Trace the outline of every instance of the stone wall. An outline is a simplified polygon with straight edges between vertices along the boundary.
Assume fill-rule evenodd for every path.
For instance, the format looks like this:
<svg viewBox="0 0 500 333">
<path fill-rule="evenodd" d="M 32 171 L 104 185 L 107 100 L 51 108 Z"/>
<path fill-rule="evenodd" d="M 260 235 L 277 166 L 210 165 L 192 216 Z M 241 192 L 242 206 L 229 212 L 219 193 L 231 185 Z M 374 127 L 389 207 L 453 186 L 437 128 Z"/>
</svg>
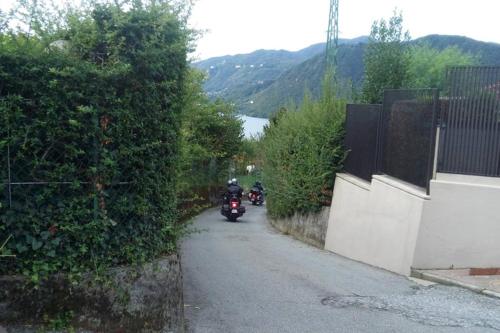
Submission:
<svg viewBox="0 0 500 333">
<path fill-rule="evenodd" d="M 182 284 L 182 276 L 179 255 L 175 254 L 147 264 L 140 268 L 121 267 L 110 270 L 103 281 L 97 282 L 95 278 L 86 277 L 76 286 L 72 286 L 68 280 L 62 275 L 55 276 L 42 284 L 36 289 L 29 285 L 23 277 L 0 276 L 0 323 L 6 326 L 9 332 L 18 331 L 23 327 L 47 325 L 48 318 L 58 318 L 72 312 L 70 323 L 77 331 L 94 332 L 184 332 L 184 322 Z"/>
<path fill-rule="evenodd" d="M 291 218 L 277 219 L 270 219 L 270 223 L 277 229 L 285 234 L 289 234 L 302 241 L 309 244 L 320 248 L 324 248 L 330 210 L 330 207 L 323 207 L 319 213 L 305 215 L 296 213 Z"/>
</svg>

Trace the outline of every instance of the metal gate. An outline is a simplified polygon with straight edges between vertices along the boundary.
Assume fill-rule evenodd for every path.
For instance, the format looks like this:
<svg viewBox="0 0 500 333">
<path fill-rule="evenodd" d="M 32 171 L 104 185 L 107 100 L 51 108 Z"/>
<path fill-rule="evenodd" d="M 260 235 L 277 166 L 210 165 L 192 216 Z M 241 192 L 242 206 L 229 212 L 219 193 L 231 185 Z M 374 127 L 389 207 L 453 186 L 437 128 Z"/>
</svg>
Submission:
<svg viewBox="0 0 500 333">
<path fill-rule="evenodd" d="M 448 85 L 443 95 L 442 109 L 440 129 L 440 140 L 438 160 L 438 172 L 500 177 L 500 67 L 475 67 L 455 67 L 448 69 L 447 78 Z"/>
</svg>

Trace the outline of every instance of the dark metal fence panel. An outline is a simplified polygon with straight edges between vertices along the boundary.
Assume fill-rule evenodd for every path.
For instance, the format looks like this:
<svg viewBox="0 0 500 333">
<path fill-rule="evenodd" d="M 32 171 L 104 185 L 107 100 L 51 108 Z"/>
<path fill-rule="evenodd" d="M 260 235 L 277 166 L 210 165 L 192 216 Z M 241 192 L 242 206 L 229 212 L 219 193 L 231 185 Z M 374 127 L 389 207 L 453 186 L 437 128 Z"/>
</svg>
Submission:
<svg viewBox="0 0 500 333">
<path fill-rule="evenodd" d="M 346 135 L 344 143 L 348 153 L 345 163 L 345 171 L 360 178 L 370 181 L 372 176 L 376 170 L 376 159 L 378 123 L 382 109 L 382 105 L 355 104 L 348 104 L 346 114 Z"/>
<path fill-rule="evenodd" d="M 438 161 L 438 172 L 487 176 L 500 176 L 500 67 L 453 67 L 448 70 L 447 77 L 448 83 L 440 127 L 440 143 Z"/>
<path fill-rule="evenodd" d="M 435 137 L 439 96 L 437 89 L 413 89 L 411 90 L 389 90 L 385 92 L 382 116 L 380 123 L 379 149 L 377 163 L 380 172 L 421 187 L 428 189 L 429 182 L 432 176 L 432 171 L 434 157 Z"/>
</svg>

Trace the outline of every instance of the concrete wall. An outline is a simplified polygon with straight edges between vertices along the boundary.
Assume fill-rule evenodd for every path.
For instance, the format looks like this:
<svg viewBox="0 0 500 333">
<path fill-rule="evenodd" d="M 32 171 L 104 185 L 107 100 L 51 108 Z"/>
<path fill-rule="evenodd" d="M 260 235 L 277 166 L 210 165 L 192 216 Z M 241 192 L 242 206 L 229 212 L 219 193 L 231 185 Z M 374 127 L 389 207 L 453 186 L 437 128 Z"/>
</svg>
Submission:
<svg viewBox="0 0 500 333">
<path fill-rule="evenodd" d="M 309 214 L 305 215 L 301 214 L 296 214 L 290 218 L 280 219 L 269 219 L 271 224 L 277 229 L 282 232 L 290 235 L 302 241 L 317 247 L 324 248 L 325 242 L 325 238 L 330 212 L 330 207 L 324 207 L 318 214 Z"/>
<path fill-rule="evenodd" d="M 359 178 L 345 174 L 337 174 L 334 189 L 334 194 L 331 207 L 325 243 L 325 249 L 332 251 L 355 260 L 366 262 L 368 255 L 368 229 L 370 225 L 369 216 L 369 205 L 371 184 Z"/>
<path fill-rule="evenodd" d="M 483 177 L 443 174 L 437 174 L 436 179 L 431 182 L 431 192 L 432 200 L 425 205 L 415 253 L 414 268 L 439 268 L 500 267 L 500 178 Z"/>
<path fill-rule="evenodd" d="M 371 184 L 348 174 L 339 174 L 337 177 L 325 245 L 325 249 L 335 252 L 344 256 L 408 276 L 412 268 L 423 269 L 437 269 L 477 267 L 481 268 L 500 267 L 500 178 L 481 177 L 444 174 L 437 174 L 430 187 L 430 197 L 425 194 L 423 190 L 387 176 L 373 176 Z"/>
<path fill-rule="evenodd" d="M 47 324 L 46 316 L 52 320 L 73 311 L 71 324 L 77 331 L 104 332 L 116 333 L 121 332 L 184 332 L 184 309 L 182 289 L 182 276 L 179 255 L 173 255 L 145 265 L 139 269 L 124 267 L 113 269 L 108 272 L 110 284 L 105 287 L 104 283 L 94 281 L 91 277 L 85 278 L 76 286 L 72 285 L 64 275 L 56 275 L 41 284 L 38 289 L 30 287 L 25 278 L 17 276 L 0 276 L 0 323 L 10 330 L 16 331 L 16 328 L 28 326 L 34 328 L 21 332 L 38 332 L 37 325 Z"/>
<path fill-rule="evenodd" d="M 424 204 L 429 199 L 421 189 L 403 183 L 386 176 L 374 176 L 371 184 L 346 174 L 338 174 L 337 177 L 326 239 L 325 248 L 338 254 L 401 274 L 408 275 L 410 274 L 418 231 Z"/>
</svg>

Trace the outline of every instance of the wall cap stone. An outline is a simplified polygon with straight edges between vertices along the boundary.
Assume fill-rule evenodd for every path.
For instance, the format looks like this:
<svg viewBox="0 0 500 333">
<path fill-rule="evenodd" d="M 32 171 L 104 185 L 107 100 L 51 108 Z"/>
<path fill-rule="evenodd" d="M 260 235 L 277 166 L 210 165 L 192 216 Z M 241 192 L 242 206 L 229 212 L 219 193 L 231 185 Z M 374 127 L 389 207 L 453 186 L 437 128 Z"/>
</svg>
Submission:
<svg viewBox="0 0 500 333">
<path fill-rule="evenodd" d="M 427 195 L 425 189 L 408 183 L 387 175 L 373 175 L 373 180 L 375 180 L 395 188 L 414 196 L 415 196 L 424 200 L 430 200 L 431 196 Z"/>
<path fill-rule="evenodd" d="M 346 173 L 337 173 L 336 176 L 337 177 L 346 181 L 363 189 L 369 191 L 371 190 L 371 182 L 365 180 L 356 176 Z"/>
</svg>

